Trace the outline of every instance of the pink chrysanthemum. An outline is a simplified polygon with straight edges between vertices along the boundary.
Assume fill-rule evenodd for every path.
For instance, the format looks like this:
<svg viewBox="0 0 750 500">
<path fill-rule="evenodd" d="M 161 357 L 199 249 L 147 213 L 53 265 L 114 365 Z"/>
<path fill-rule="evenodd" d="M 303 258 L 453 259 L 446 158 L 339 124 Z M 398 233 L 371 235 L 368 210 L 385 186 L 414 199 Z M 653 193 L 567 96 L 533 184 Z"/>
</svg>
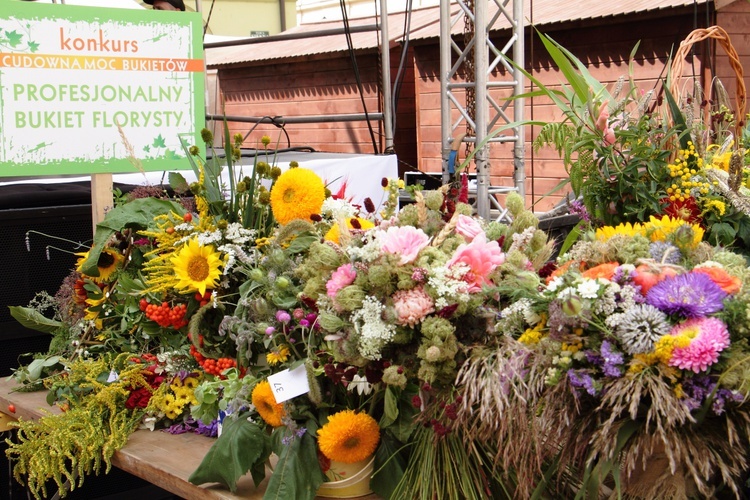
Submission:
<svg viewBox="0 0 750 500">
<path fill-rule="evenodd" d="M 356 277 L 356 272 L 352 264 L 348 263 L 342 265 L 332 273 L 331 277 L 326 284 L 327 294 L 329 297 L 334 298 L 339 290 L 353 283 Z"/>
<path fill-rule="evenodd" d="M 424 291 L 423 287 L 418 287 L 410 290 L 399 290 L 393 294 L 394 306 L 398 316 L 397 323 L 401 325 L 407 325 L 412 327 L 418 323 L 429 314 L 435 311 L 433 299 Z"/>
<path fill-rule="evenodd" d="M 719 353 L 730 345 L 730 338 L 726 324 L 721 319 L 710 317 L 703 317 L 690 319 L 674 327 L 670 333 L 674 335 L 685 335 L 693 339 L 687 347 L 674 347 L 669 364 L 684 370 L 691 370 L 696 373 L 705 371 L 712 365 L 718 361 Z"/>
<path fill-rule="evenodd" d="M 416 259 L 420 251 L 429 244 L 429 237 L 420 229 L 409 226 L 400 227 L 396 226 L 391 226 L 381 237 L 381 248 L 384 253 L 397 254 L 401 255 L 400 265 L 408 264 Z"/>
<path fill-rule="evenodd" d="M 505 261 L 505 256 L 500 247 L 496 241 L 487 242 L 485 233 L 480 233 L 469 244 L 461 244 L 456 250 L 454 254 L 447 264 L 448 268 L 458 265 L 468 266 L 469 271 L 461 278 L 469 284 L 468 293 L 474 293 L 482 290 L 482 286 L 489 283 L 488 276 L 494 269 Z"/>
</svg>

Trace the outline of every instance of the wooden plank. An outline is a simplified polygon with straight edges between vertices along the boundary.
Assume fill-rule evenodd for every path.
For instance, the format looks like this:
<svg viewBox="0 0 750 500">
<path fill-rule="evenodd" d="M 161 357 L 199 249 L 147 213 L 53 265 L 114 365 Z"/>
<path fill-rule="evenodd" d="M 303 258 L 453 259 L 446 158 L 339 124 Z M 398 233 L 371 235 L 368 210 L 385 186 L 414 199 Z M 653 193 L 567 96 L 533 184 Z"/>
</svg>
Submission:
<svg viewBox="0 0 750 500">
<path fill-rule="evenodd" d="M 113 200 L 113 196 L 112 192 L 113 186 L 113 178 L 111 173 L 91 174 L 91 194 L 92 214 L 93 232 L 92 234 L 96 232 L 96 225 L 104 220 L 107 210 L 112 208 Z"/>
</svg>

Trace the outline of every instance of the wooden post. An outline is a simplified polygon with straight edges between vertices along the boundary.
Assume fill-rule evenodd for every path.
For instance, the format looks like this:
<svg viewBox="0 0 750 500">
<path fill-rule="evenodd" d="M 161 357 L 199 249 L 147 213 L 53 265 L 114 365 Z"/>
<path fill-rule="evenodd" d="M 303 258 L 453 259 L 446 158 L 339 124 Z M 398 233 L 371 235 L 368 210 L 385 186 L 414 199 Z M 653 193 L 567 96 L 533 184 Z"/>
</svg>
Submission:
<svg viewBox="0 0 750 500">
<path fill-rule="evenodd" d="M 107 210 L 112 209 L 113 197 L 113 179 L 111 173 L 91 174 L 91 194 L 92 216 L 92 236 L 96 230 L 96 225 L 104 219 Z"/>
</svg>

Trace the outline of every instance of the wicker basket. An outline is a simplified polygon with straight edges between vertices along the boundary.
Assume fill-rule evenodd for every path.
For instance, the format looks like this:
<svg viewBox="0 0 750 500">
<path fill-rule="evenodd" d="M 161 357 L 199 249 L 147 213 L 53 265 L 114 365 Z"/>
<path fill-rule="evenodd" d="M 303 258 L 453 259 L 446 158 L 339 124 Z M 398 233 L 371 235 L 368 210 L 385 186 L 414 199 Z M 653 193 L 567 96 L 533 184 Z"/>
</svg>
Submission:
<svg viewBox="0 0 750 500">
<path fill-rule="evenodd" d="M 735 74 L 736 80 L 735 119 L 735 136 L 739 136 L 744 125 L 747 102 L 746 87 L 744 81 L 744 74 L 738 53 L 732 44 L 728 34 L 724 29 L 718 26 L 713 26 L 694 30 L 682 41 L 673 59 L 669 75 L 669 90 L 679 104 L 682 100 L 682 75 L 686 58 L 694 44 L 709 39 L 714 39 L 725 51 L 729 59 L 729 63 Z"/>
</svg>

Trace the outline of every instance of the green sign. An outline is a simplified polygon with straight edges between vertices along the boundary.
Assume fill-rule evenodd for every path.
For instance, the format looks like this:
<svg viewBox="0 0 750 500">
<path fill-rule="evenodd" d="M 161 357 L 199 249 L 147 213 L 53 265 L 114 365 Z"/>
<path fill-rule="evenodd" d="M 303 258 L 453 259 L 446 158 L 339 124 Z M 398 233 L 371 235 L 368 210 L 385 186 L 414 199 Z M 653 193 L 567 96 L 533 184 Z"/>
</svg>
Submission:
<svg viewBox="0 0 750 500">
<path fill-rule="evenodd" d="M 4 0 L 0 5 L 0 177 L 135 172 L 134 160 L 146 171 L 190 169 L 177 134 L 190 134 L 198 145 L 198 132 L 204 127 L 204 66 L 201 21 L 199 13 L 83 7 L 59 4 L 41 4 Z"/>
</svg>

